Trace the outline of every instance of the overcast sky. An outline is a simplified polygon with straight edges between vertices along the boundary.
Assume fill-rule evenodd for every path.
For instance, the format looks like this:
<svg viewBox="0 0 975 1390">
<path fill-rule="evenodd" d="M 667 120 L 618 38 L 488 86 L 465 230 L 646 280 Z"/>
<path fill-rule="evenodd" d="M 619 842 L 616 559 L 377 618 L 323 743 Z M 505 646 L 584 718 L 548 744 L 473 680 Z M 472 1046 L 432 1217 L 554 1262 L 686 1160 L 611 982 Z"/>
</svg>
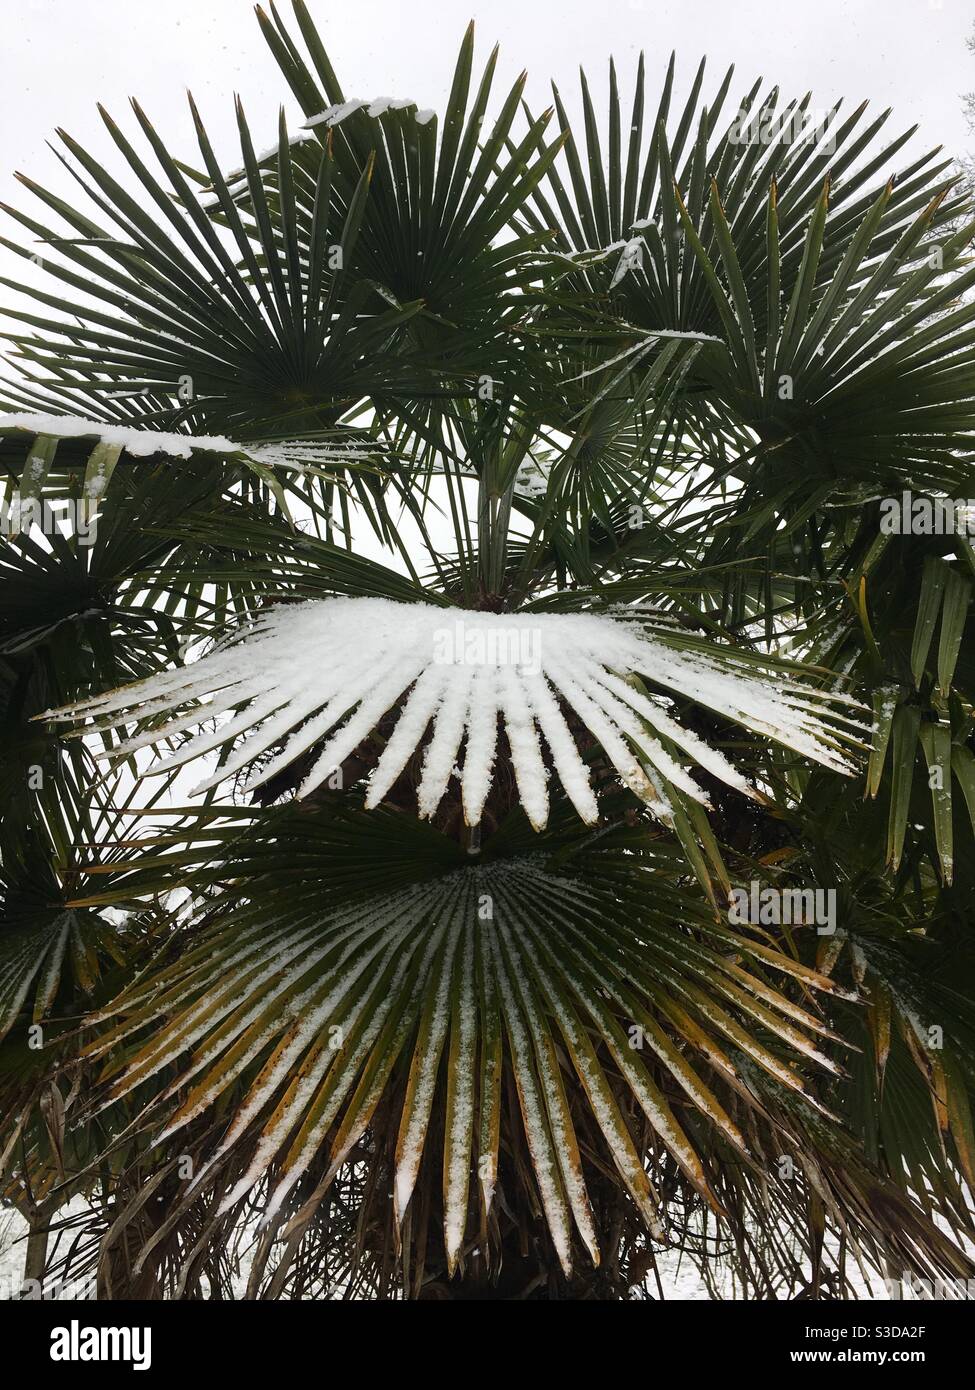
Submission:
<svg viewBox="0 0 975 1390">
<path fill-rule="evenodd" d="M 891 104 L 898 130 L 918 121 L 926 145 L 943 143 L 953 152 L 969 145 L 960 94 L 975 86 L 975 60 L 964 47 L 975 17 L 975 4 L 951 0 L 592 0 L 309 0 L 347 96 L 411 96 L 422 106 L 443 107 L 459 42 L 468 18 L 476 18 L 479 60 L 500 40 L 500 76 L 510 82 L 523 66 L 529 70 L 535 106 L 545 104 L 547 79 L 554 76 L 564 90 L 575 87 L 579 62 L 603 85 L 610 52 L 628 79 L 641 47 L 647 54 L 651 92 L 658 89 L 670 49 L 677 48 L 681 90 L 686 90 L 699 57 L 707 53 L 713 83 L 733 61 L 743 87 L 759 74 L 780 84 L 786 96 L 812 89 L 814 107 L 826 107 L 841 95 L 851 104 L 866 97 L 879 109 Z M 193 90 L 220 149 L 233 157 L 231 94 L 241 92 L 259 145 L 272 143 L 278 103 L 290 97 L 262 38 L 249 0 L 0 0 L 5 53 L 0 98 L 0 198 L 24 203 L 25 196 L 11 178 L 15 168 L 64 189 L 64 177 L 44 143 L 58 124 L 96 151 L 110 148 L 94 107 L 99 99 L 119 118 L 131 93 L 138 96 L 174 150 L 192 159 L 195 149 L 185 111 L 184 88 Z"/>
<path fill-rule="evenodd" d="M 710 98 L 731 62 L 737 74 L 726 112 L 730 119 L 742 94 L 760 76 L 782 88 L 783 101 L 811 90 L 815 114 L 843 98 L 848 111 L 866 97 L 876 113 L 893 106 L 885 137 L 919 124 L 919 133 L 897 161 L 902 166 L 939 143 L 951 154 L 975 152 L 964 118 L 962 93 L 975 87 L 975 60 L 964 44 L 975 23 L 974 0 L 620 0 L 308 0 L 347 97 L 402 96 L 443 111 L 458 47 L 469 18 L 477 20 L 477 72 L 496 41 L 502 50 L 494 95 L 497 101 L 524 67 L 529 71 L 528 103 L 537 112 L 550 103 L 549 79 L 556 79 L 572 114 L 577 112 L 578 64 L 586 66 L 599 112 L 606 110 L 606 60 L 616 57 L 624 111 L 630 100 L 638 53 L 647 53 L 648 107 L 654 109 L 672 48 L 678 52 L 676 100 L 686 95 L 701 56 L 709 58 L 702 101 Z M 174 154 L 197 167 L 201 163 L 184 96 L 191 89 L 225 169 L 241 165 L 232 98 L 241 93 L 258 150 L 277 142 L 277 108 L 284 102 L 292 130 L 302 118 L 260 32 L 250 0 L 0 0 L 5 69 L 0 87 L 0 198 L 52 225 L 57 220 L 13 178 L 16 169 L 91 212 L 75 182 L 46 145 L 60 125 L 141 195 L 101 122 L 95 104 L 100 100 L 143 150 L 145 146 L 126 101 L 136 95 Z M 0 275 L 51 289 L 44 271 L 0 246 Z M 0 231 L 23 245 L 29 235 L 0 212 Z M 0 286 L 0 309 L 29 307 L 17 292 Z M 291 0 L 280 0 L 281 13 L 291 19 Z"/>
</svg>

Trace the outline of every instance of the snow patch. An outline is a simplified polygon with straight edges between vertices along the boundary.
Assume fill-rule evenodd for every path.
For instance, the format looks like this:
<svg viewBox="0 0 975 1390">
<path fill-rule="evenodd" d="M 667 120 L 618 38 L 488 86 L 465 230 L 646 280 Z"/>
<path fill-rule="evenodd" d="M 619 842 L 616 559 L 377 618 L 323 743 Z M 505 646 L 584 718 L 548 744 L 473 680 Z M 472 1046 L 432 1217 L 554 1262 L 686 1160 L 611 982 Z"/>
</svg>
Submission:
<svg viewBox="0 0 975 1390">
<path fill-rule="evenodd" d="M 305 122 L 303 130 L 312 130 L 321 125 L 331 128 L 339 124 L 357 111 L 365 109 L 367 115 L 372 118 L 379 118 L 388 111 L 403 110 L 416 107 L 417 103 L 411 98 L 378 97 L 370 99 L 354 98 L 342 103 L 332 105 Z M 435 113 L 427 110 L 417 110 L 415 118 L 418 123 L 423 124 L 430 120 Z"/>
<path fill-rule="evenodd" d="M 188 460 L 194 450 L 205 450 L 220 453 L 235 453 L 241 446 L 222 436 L 198 436 L 140 429 L 72 416 L 26 412 L 0 415 L 0 431 L 18 429 L 32 431 L 36 434 L 64 438 L 95 437 L 103 443 L 119 446 L 132 456 L 145 458 L 159 453 Z"/>
<path fill-rule="evenodd" d="M 378 806 L 430 729 L 417 795 L 421 817 L 434 816 L 459 763 L 466 823 L 477 824 L 493 782 L 498 717 L 505 728 L 522 805 L 537 830 L 548 822 L 548 775 L 543 748 L 582 821 L 596 823 L 598 809 L 587 766 L 566 719 L 567 710 L 593 734 L 623 781 L 662 822 L 670 823 L 675 792 L 707 806 L 707 797 L 689 773 L 696 764 L 738 791 L 751 792 L 748 782 L 729 760 L 679 723 L 643 681 L 694 702 L 839 773 L 854 771 L 854 753 L 869 729 L 847 716 L 856 701 L 763 664 L 748 663 L 737 653 L 606 614 L 490 613 L 374 598 L 337 598 L 271 607 L 195 663 L 46 715 L 57 720 L 114 714 L 117 725 L 169 711 L 174 719 L 123 742 L 111 755 L 119 758 L 236 709 L 237 715 L 195 736 L 147 775 L 161 774 L 245 736 L 200 792 L 251 766 L 250 789 L 260 785 L 312 747 L 319 753 L 298 794 L 304 796 L 329 779 L 390 710 L 400 707 L 395 726 L 369 779 L 365 805 Z M 255 775 L 252 764 L 273 749 L 274 754 Z"/>
</svg>

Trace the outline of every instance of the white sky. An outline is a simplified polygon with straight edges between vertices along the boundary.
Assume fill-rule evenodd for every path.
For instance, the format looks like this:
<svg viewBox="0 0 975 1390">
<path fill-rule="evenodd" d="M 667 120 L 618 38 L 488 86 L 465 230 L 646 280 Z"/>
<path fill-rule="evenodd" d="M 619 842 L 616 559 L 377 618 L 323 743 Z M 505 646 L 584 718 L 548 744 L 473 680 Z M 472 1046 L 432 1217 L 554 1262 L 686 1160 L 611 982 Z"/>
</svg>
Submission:
<svg viewBox="0 0 975 1390">
<path fill-rule="evenodd" d="M 618 60 L 624 104 L 639 48 L 647 52 L 650 100 L 659 89 L 670 48 L 677 48 L 679 92 L 686 91 L 699 57 L 706 52 L 713 85 L 732 61 L 743 90 L 758 75 L 780 84 L 786 97 L 812 89 L 814 107 L 826 107 L 842 95 L 851 107 L 866 96 L 876 110 L 893 105 L 892 133 L 919 121 L 925 148 L 942 142 L 953 153 L 969 146 L 960 93 L 975 86 L 975 62 L 963 44 L 975 20 L 975 4 L 951 0 L 575 0 L 309 0 L 347 96 L 407 96 L 442 110 L 461 34 L 470 16 L 477 20 L 478 59 L 483 61 L 495 39 L 501 43 L 498 91 L 526 66 L 534 109 L 547 105 L 547 79 L 552 75 L 574 98 L 580 61 L 603 98 L 606 60 L 611 52 Z M 234 160 L 232 92 L 241 92 L 258 147 L 274 142 L 278 102 L 294 106 L 258 28 L 249 0 L 0 0 L 4 56 L 0 101 L 0 199 L 27 207 L 34 201 L 11 177 L 16 168 L 61 191 L 72 185 L 44 143 L 61 124 L 84 145 L 117 159 L 94 105 L 100 99 L 118 120 L 127 120 L 126 97 L 136 94 L 175 153 L 194 163 L 196 149 L 185 108 L 184 88 L 193 90 L 219 151 Z"/>
</svg>

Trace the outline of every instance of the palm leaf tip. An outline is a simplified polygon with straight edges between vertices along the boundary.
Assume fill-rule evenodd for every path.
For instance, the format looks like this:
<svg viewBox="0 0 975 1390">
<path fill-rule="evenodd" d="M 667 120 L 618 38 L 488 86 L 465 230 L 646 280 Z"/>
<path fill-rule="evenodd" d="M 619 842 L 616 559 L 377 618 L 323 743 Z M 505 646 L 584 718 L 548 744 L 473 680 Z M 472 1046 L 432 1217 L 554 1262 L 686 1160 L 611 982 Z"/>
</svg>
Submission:
<svg viewBox="0 0 975 1390">
<path fill-rule="evenodd" d="M 380 804 L 423 749 L 415 789 L 420 816 L 433 817 L 456 776 L 466 824 L 479 825 L 497 773 L 499 723 L 505 734 L 520 802 L 536 830 L 548 823 L 550 778 L 555 775 L 584 823 L 595 823 L 599 813 L 586 756 L 597 744 L 621 780 L 666 823 L 677 792 L 703 805 L 707 797 L 686 769 L 692 763 L 740 792 L 751 791 L 748 781 L 723 754 L 679 722 L 667 708 L 675 698 L 696 704 L 842 774 L 854 771 L 857 735 L 866 732 L 848 713 L 856 702 L 794 674 L 787 679 L 716 646 L 690 646 L 674 633 L 600 613 L 488 613 L 373 598 L 338 598 L 272 606 L 193 664 L 50 713 L 55 720 L 92 716 L 105 728 L 167 715 L 109 751 L 122 758 L 222 715 L 229 718 L 198 734 L 150 771 L 165 773 L 219 749 L 230 750 L 200 791 L 249 768 L 248 789 L 257 789 L 301 757 L 315 754 L 298 791 L 311 794 L 367 743 L 374 754 L 365 792 L 367 808 Z"/>
</svg>

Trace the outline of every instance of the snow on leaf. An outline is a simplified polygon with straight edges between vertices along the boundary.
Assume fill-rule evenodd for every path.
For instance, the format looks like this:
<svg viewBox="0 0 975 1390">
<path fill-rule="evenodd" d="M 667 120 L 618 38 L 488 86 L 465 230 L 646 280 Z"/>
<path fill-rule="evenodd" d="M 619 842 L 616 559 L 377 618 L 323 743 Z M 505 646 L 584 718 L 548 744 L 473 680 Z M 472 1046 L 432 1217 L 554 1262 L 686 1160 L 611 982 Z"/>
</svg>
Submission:
<svg viewBox="0 0 975 1390">
<path fill-rule="evenodd" d="M 416 107 L 417 103 L 413 99 L 405 98 L 378 97 L 371 99 L 355 98 L 329 107 L 313 116 L 305 122 L 303 129 L 310 130 L 320 125 L 331 128 L 339 124 L 349 116 L 364 108 L 371 119 L 380 117 L 390 110 L 402 110 Z M 419 124 L 426 123 L 435 113 L 431 111 L 417 110 L 415 118 Z"/>
<path fill-rule="evenodd" d="M 619 615 L 538 613 L 498 614 L 356 596 L 271 606 L 197 662 L 42 716 L 66 721 L 90 715 L 115 728 L 157 713 L 173 715 L 164 725 L 135 734 L 106 756 L 121 757 L 224 714 L 232 717 L 196 735 L 146 775 L 158 775 L 244 737 L 201 790 L 249 768 L 253 788 L 312 748 L 318 754 L 298 793 L 312 793 L 368 738 L 384 716 L 395 710 L 395 723 L 367 782 L 366 807 L 381 803 L 414 753 L 426 743 L 417 795 L 421 817 L 433 817 L 459 765 L 465 819 L 477 825 L 493 783 L 499 718 L 505 731 L 521 802 L 535 829 L 547 824 L 549 763 L 581 818 L 589 824 L 599 819 L 596 799 L 570 721 L 586 726 L 627 785 L 666 823 L 671 815 L 667 787 L 708 805 L 686 764 L 697 765 L 740 792 L 751 792 L 748 782 L 726 757 L 683 726 L 666 707 L 667 696 L 680 696 L 840 773 L 854 771 L 854 748 L 869 731 L 849 715 L 860 708 L 850 697 L 774 667 Z"/>
<path fill-rule="evenodd" d="M 92 455 L 92 471 L 85 484 L 86 497 L 96 499 L 103 495 L 116 460 L 110 451 L 124 451 L 134 459 L 160 455 L 186 460 L 196 451 L 239 457 L 257 470 L 281 468 L 293 472 L 352 468 L 374 461 L 388 452 L 383 445 L 351 435 L 346 438 L 337 432 L 331 437 L 289 438 L 252 442 L 238 442 L 224 436 L 197 435 L 150 430 L 74 416 L 25 412 L 0 415 L 0 436 L 7 430 L 18 430 L 59 439 L 95 439 L 100 453 Z M 29 457 L 25 473 L 36 474 L 35 460 Z"/>
<path fill-rule="evenodd" d="M 304 123 L 304 129 L 312 129 L 319 125 L 324 125 L 332 127 L 340 123 L 348 116 L 369 105 L 369 100 L 355 98 L 343 103 L 334 104 L 314 116 Z"/>
<path fill-rule="evenodd" d="M 642 256 L 645 245 L 642 237 L 637 236 L 624 243 L 621 256 L 610 284 L 610 289 L 614 289 L 631 270 L 642 268 Z"/>
<path fill-rule="evenodd" d="M 0 435 L 5 430 L 25 430 L 58 438 L 73 438 L 96 437 L 103 444 L 119 446 L 132 456 L 141 457 L 163 454 L 188 460 L 195 449 L 223 453 L 236 453 L 241 446 L 222 436 L 198 436 L 140 429 L 67 415 L 54 415 L 26 412 L 0 415 Z"/>
</svg>

